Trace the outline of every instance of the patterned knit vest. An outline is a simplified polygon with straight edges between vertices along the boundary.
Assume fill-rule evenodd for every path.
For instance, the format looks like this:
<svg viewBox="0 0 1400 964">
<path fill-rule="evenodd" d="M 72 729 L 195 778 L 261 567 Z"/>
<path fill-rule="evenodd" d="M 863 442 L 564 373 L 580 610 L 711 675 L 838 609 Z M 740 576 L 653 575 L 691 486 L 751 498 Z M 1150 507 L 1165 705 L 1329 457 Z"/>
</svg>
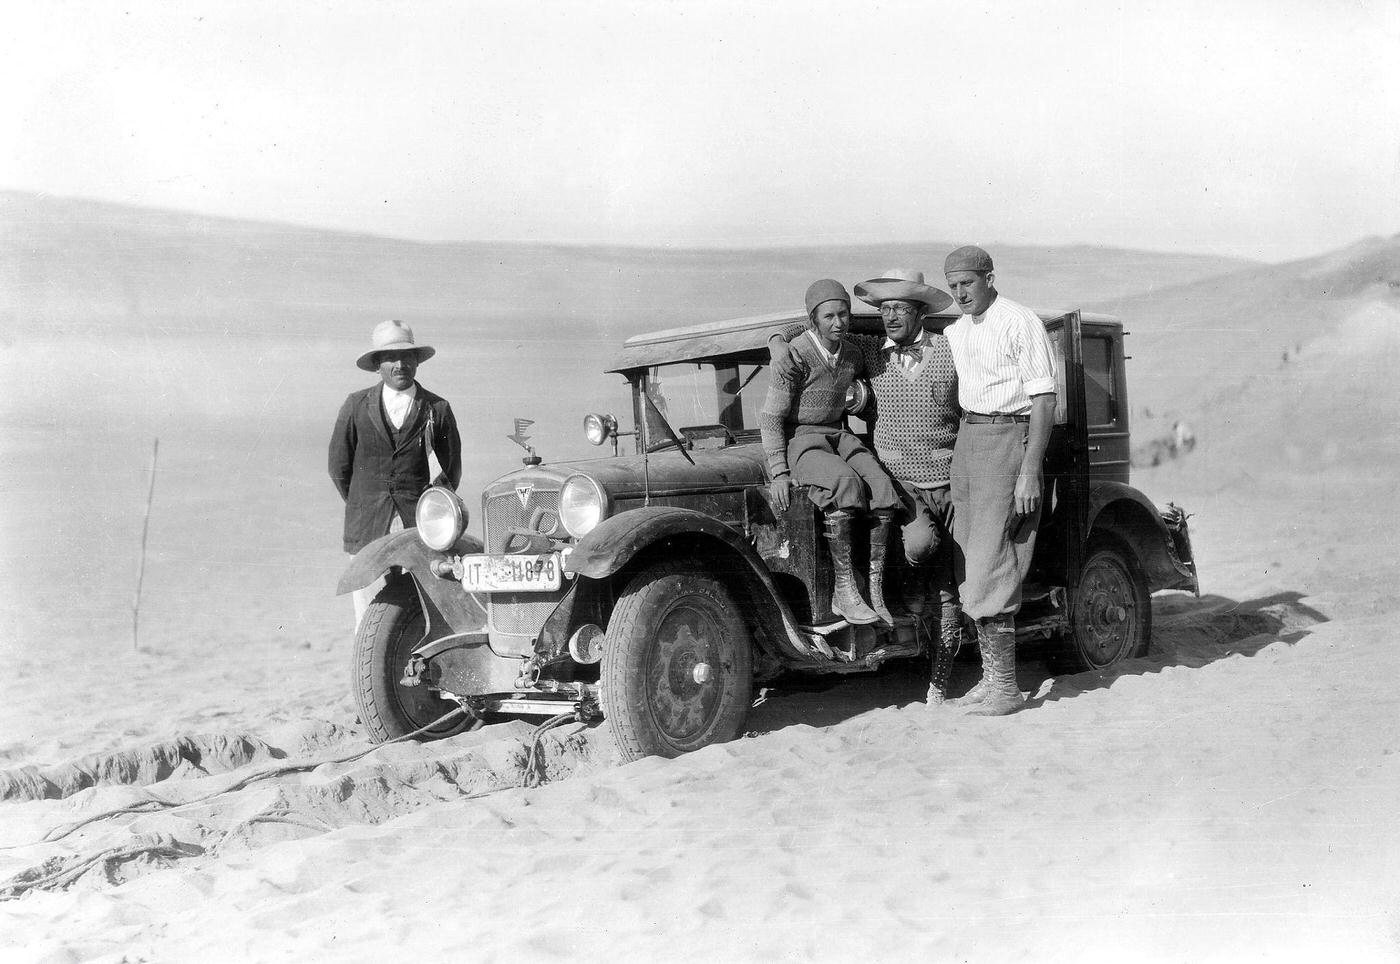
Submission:
<svg viewBox="0 0 1400 964">
<path fill-rule="evenodd" d="M 958 427 L 957 383 L 951 351 L 944 335 L 931 334 L 920 366 L 912 372 L 905 372 L 893 352 L 874 352 L 865 344 L 868 373 L 877 404 L 874 440 L 877 455 L 896 478 L 920 485 L 946 483 L 949 478 L 953 447 Z"/>
</svg>

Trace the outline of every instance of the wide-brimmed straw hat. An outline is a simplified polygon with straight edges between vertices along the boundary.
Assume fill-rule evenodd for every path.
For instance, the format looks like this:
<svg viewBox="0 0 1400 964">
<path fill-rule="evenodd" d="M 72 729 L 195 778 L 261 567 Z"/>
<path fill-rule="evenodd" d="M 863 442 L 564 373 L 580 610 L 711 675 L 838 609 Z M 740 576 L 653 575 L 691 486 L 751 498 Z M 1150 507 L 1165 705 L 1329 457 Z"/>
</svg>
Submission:
<svg viewBox="0 0 1400 964">
<path fill-rule="evenodd" d="M 869 304 L 877 306 L 888 300 L 900 300 L 924 303 L 930 311 L 940 311 L 951 305 L 953 300 L 947 293 L 924 283 L 924 276 L 922 272 L 898 268 L 890 268 L 879 277 L 857 284 L 854 289 L 857 297 Z"/>
<path fill-rule="evenodd" d="M 402 351 L 413 351 L 417 353 L 419 363 L 435 355 L 435 349 L 431 346 L 415 344 L 412 329 L 401 320 L 386 320 L 376 326 L 372 335 L 372 348 L 360 355 L 356 363 L 357 367 L 363 370 L 373 372 L 378 367 L 374 357 L 381 352 Z"/>
</svg>

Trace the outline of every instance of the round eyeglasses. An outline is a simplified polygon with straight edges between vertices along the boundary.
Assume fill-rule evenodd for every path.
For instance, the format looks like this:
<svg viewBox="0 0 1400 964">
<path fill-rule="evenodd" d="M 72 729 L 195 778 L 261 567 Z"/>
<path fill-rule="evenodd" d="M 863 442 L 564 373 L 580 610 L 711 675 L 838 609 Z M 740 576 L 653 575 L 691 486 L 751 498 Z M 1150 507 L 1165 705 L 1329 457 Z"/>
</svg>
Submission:
<svg viewBox="0 0 1400 964">
<path fill-rule="evenodd" d="M 883 303 L 879 306 L 879 310 L 882 316 L 891 316 L 903 319 L 914 317 L 919 311 L 917 307 L 912 305 Z"/>
</svg>

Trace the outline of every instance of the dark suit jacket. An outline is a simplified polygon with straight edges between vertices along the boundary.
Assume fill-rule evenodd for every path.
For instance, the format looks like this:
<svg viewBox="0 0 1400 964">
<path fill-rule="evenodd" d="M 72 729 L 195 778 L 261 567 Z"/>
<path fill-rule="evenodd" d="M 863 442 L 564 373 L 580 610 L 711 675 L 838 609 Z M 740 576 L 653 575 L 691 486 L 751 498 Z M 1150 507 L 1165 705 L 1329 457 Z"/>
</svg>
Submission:
<svg viewBox="0 0 1400 964">
<path fill-rule="evenodd" d="M 406 528 L 415 525 L 414 513 L 421 494 L 429 485 L 428 444 L 437 457 L 443 472 L 430 483 L 456 489 L 462 473 L 460 436 L 449 402 L 418 385 L 412 409 L 398 433 L 398 445 L 391 445 L 392 436 L 381 406 L 382 382 L 348 396 L 340 410 L 329 446 L 328 472 L 345 502 L 344 547 L 347 552 L 356 553 L 365 545 L 388 532 L 393 513 L 397 511 Z"/>
</svg>

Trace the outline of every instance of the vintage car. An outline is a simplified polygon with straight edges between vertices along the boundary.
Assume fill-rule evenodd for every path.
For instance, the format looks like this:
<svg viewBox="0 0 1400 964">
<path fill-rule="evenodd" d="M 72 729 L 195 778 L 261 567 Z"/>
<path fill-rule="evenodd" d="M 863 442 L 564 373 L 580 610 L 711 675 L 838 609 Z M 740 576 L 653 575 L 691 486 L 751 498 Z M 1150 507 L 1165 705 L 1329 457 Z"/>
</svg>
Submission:
<svg viewBox="0 0 1400 964">
<path fill-rule="evenodd" d="M 487 486 L 482 496 L 483 540 L 467 535 L 468 509 L 453 492 L 431 488 L 420 501 L 416 528 L 387 536 L 358 553 L 339 585 L 344 593 L 387 578 L 361 622 L 355 644 L 354 688 L 362 719 L 373 737 L 383 741 L 427 727 L 427 736 L 447 736 L 465 725 L 462 718 L 430 726 L 456 705 L 476 720 L 521 715 L 606 721 L 625 757 L 672 756 L 736 737 L 743 729 L 757 683 L 788 673 L 851 673 L 926 650 L 930 639 L 914 600 L 892 601 L 896 625 L 852 626 L 829 611 L 833 576 L 819 514 L 806 498 L 794 498 L 786 513 L 774 510 L 756 418 L 769 382 L 767 338 L 802 315 L 779 314 L 657 332 L 628 338 L 613 369 L 630 383 L 635 430 L 623 432 L 612 415 L 586 415 L 588 440 L 613 446 L 613 457 L 546 464 L 536 457 Z M 1129 412 L 1121 322 L 1114 318 L 1077 311 L 1042 315 L 1056 353 L 1058 379 L 1055 424 L 1046 460 L 1046 507 L 1016 632 L 1020 641 L 1042 641 L 1070 669 L 1102 669 L 1144 653 L 1150 640 L 1152 591 L 1199 588 L 1184 512 L 1173 506 L 1161 511 L 1129 484 Z M 852 334 L 883 335 L 878 314 L 854 317 Z M 635 454 L 617 455 L 619 435 L 634 438 Z M 938 331 L 957 316 L 941 313 L 926 323 Z"/>
</svg>

